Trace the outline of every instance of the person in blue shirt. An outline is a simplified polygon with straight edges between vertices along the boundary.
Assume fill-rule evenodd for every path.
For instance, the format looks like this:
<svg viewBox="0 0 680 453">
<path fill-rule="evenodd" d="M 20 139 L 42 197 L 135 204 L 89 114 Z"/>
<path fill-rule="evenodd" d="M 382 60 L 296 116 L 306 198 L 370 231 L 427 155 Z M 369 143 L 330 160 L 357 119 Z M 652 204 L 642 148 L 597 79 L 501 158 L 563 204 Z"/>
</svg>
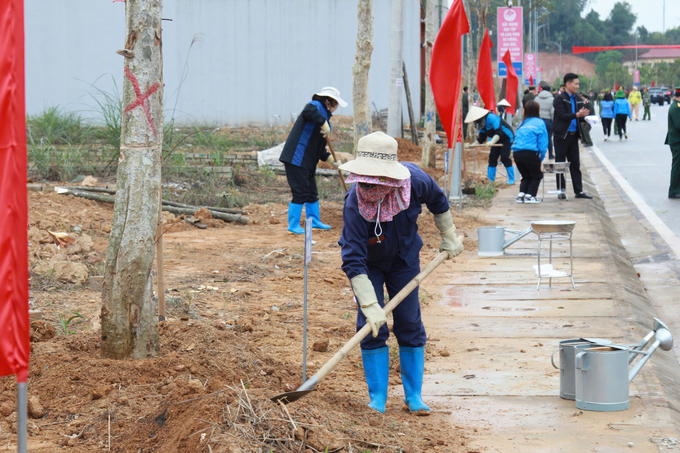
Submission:
<svg viewBox="0 0 680 453">
<path fill-rule="evenodd" d="M 286 175 L 292 194 L 292 200 L 289 204 L 288 217 L 288 232 L 296 234 L 304 234 L 304 229 L 299 226 L 303 207 L 305 208 L 307 217 L 312 219 L 312 228 L 320 230 L 327 230 L 332 227 L 321 222 L 319 209 L 318 192 L 315 178 L 317 165 L 320 160 L 333 163 L 334 159 L 327 149 L 326 137 L 330 134 L 331 130 L 329 122 L 332 114 L 338 107 L 346 107 L 347 103 L 341 99 L 339 91 L 332 87 L 325 87 L 318 93 L 314 94 L 312 101 L 307 104 L 296 120 L 286 141 L 279 160 L 284 164 Z"/>
<path fill-rule="evenodd" d="M 543 175 L 541 162 L 545 157 L 548 147 L 548 133 L 545 123 L 540 117 L 540 104 L 534 101 L 529 101 L 524 107 L 525 118 L 516 131 L 512 147 L 515 163 L 522 177 L 520 184 L 520 191 L 517 198 L 517 203 L 541 203 L 536 197 Z"/>
<path fill-rule="evenodd" d="M 615 116 L 614 113 L 614 102 L 611 93 L 606 92 L 603 99 L 600 103 L 601 111 L 601 118 L 603 127 L 604 135 L 605 136 L 604 140 L 607 141 L 611 135 L 611 130 L 612 122 Z"/>
<path fill-rule="evenodd" d="M 389 334 L 383 309 L 385 287 L 391 299 L 420 272 L 419 254 L 424 242 L 418 233 L 417 221 L 424 203 L 433 215 L 442 240 L 439 249 L 448 252 L 450 259 L 463 251 L 462 236 L 456 236 L 447 198 L 434 180 L 415 164 L 397 162 L 397 140 L 381 132 L 376 132 L 363 137 L 358 141 L 356 158 L 338 167 L 351 173 L 345 182 L 354 183 L 346 195 L 343 213 L 343 228 L 339 243 L 341 247 L 342 267 L 350 281 L 359 309 L 357 316 L 357 331 L 369 324 L 373 333 L 361 341 L 362 360 L 370 398 L 370 407 L 384 414 L 388 389 L 390 352 L 386 344 Z M 394 322 L 392 330 L 399 344 L 400 368 L 407 410 L 422 415 L 429 414 L 429 407 L 423 402 L 421 394 L 424 369 L 426 335 L 422 319 L 417 287 L 392 311 Z"/>
<path fill-rule="evenodd" d="M 479 126 L 477 141 L 479 142 L 469 146 L 479 146 L 501 144 L 502 147 L 492 146 L 489 157 L 487 173 L 489 181 L 495 181 L 496 173 L 499 157 L 506 169 L 508 176 L 508 184 L 515 184 L 515 177 L 513 165 L 510 155 L 511 153 L 511 146 L 514 139 L 514 135 L 512 127 L 493 112 L 476 106 L 471 106 L 468 114 L 465 118 L 465 123 L 475 122 Z"/>
<path fill-rule="evenodd" d="M 628 139 L 626 128 L 626 124 L 627 120 L 631 118 L 631 111 L 629 102 L 626 98 L 623 89 L 619 89 L 616 94 L 616 98 L 614 104 L 614 113 L 619 135 L 621 141 L 624 136 Z"/>
</svg>

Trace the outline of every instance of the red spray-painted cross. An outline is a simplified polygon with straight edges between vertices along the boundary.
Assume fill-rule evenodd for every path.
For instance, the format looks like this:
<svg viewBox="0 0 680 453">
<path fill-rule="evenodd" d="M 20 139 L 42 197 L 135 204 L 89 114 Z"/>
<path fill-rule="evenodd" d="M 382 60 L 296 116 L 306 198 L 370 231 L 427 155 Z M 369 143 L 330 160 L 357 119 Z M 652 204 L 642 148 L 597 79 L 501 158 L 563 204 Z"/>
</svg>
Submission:
<svg viewBox="0 0 680 453">
<path fill-rule="evenodd" d="M 146 93 L 142 94 L 138 81 L 130 69 L 125 65 L 125 74 L 132 84 L 136 97 L 135 101 L 124 109 L 123 113 L 127 113 L 137 107 L 141 106 L 146 116 L 148 122 L 154 134 L 156 134 L 156 129 L 149 110 L 146 104 L 147 99 L 155 92 L 159 89 L 160 84 L 156 83 L 150 87 Z"/>
</svg>

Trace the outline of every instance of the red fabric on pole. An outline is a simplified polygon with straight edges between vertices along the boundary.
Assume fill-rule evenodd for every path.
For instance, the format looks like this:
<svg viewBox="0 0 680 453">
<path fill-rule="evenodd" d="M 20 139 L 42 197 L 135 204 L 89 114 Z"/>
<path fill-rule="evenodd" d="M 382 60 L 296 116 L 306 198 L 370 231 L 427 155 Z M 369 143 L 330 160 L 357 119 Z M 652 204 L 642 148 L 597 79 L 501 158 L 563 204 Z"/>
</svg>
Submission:
<svg viewBox="0 0 680 453">
<path fill-rule="evenodd" d="M 530 76 L 529 81 L 529 85 L 531 86 L 535 85 L 534 84 L 533 76 Z"/>
<path fill-rule="evenodd" d="M 509 49 L 502 58 L 507 68 L 506 95 L 506 99 L 511 106 L 506 108 L 505 112 L 511 114 L 515 114 L 517 105 L 518 76 L 517 76 L 513 66 Z"/>
<path fill-rule="evenodd" d="M 451 6 L 437 36 L 433 48 L 430 67 L 430 82 L 441 122 L 447 134 L 449 148 L 452 148 L 455 142 L 453 138 L 454 130 L 454 119 L 461 115 L 459 102 L 460 98 L 462 78 L 462 36 L 470 31 L 462 0 L 455 0 Z M 462 135 L 462 126 L 459 130 L 459 139 Z"/>
<path fill-rule="evenodd" d="M 626 49 L 680 49 L 680 45 L 630 45 L 626 46 L 594 46 L 590 47 L 578 46 L 572 46 L 572 54 L 579 54 L 583 53 L 605 51 L 609 50 Z"/>
<path fill-rule="evenodd" d="M 477 76 L 477 89 L 484 103 L 484 107 L 489 110 L 494 111 L 496 110 L 496 105 L 493 74 L 493 68 L 491 56 L 492 41 L 490 40 L 488 29 L 486 29 L 480 50 L 479 56 Z"/>
<path fill-rule="evenodd" d="M 617 81 L 615 84 L 614 90 L 617 91 L 618 91 L 618 86 L 619 88 Z"/>
<path fill-rule="evenodd" d="M 651 86 L 654 87 L 655 87 L 655 81 L 652 81 L 652 82 Z"/>
<path fill-rule="evenodd" d="M 28 240 L 27 235 L 28 217 L 26 181 L 27 167 L 24 63 L 24 0 L 0 0 L 0 7 L 0 376 L 15 374 L 18 382 L 27 382 L 30 349 L 28 305 Z"/>
</svg>

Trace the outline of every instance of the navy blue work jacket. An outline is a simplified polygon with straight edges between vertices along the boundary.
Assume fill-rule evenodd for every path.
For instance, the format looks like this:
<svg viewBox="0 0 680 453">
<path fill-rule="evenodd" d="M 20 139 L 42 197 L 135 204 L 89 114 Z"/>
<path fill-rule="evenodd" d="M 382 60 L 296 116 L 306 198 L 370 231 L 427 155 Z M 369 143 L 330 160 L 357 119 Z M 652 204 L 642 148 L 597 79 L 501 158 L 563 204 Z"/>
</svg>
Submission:
<svg viewBox="0 0 680 453">
<path fill-rule="evenodd" d="M 305 107 L 297 119 L 292 128 L 286 141 L 279 160 L 284 163 L 288 163 L 308 170 L 313 173 L 315 170 L 319 160 L 326 161 L 330 155 L 326 150 L 326 140 L 321 133 L 320 128 L 328 120 L 330 128 L 330 119 L 332 115 L 325 105 L 318 101 L 310 101 Z"/>
<path fill-rule="evenodd" d="M 418 232 L 417 220 L 424 203 L 433 214 L 440 214 L 449 211 L 449 204 L 445 195 L 433 179 L 416 165 L 411 163 L 404 163 L 411 173 L 411 198 L 409 208 L 399 213 L 389 222 L 380 222 L 384 238 L 379 244 L 375 239 L 376 222 L 367 222 L 359 212 L 355 184 L 346 194 L 343 212 L 343 229 L 339 243 L 341 247 L 342 267 L 349 279 L 361 274 L 368 274 L 368 266 L 375 267 L 386 271 L 390 268 L 392 259 L 398 256 L 404 260 L 409 267 L 419 263 L 419 255 L 423 242 Z"/>
</svg>

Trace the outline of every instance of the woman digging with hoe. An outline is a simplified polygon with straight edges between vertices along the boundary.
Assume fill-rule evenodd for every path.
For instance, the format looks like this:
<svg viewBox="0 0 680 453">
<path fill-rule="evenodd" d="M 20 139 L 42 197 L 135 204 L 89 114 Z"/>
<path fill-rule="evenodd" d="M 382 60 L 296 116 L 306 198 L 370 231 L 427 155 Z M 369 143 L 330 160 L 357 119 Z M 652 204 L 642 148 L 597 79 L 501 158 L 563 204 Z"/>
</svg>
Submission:
<svg viewBox="0 0 680 453">
<path fill-rule="evenodd" d="M 347 183 L 355 183 L 346 195 L 343 217 L 344 224 L 340 240 L 343 269 L 350 280 L 359 309 L 357 316 L 357 331 L 369 323 L 373 334 L 361 340 L 362 360 L 370 398 L 370 407 L 384 414 L 386 405 L 389 373 L 389 349 L 386 345 L 389 333 L 383 308 L 385 286 L 391 299 L 420 272 L 419 252 L 423 245 L 416 222 L 423 202 L 434 215 L 434 220 L 442 239 L 439 251 L 447 251 L 450 259 L 463 251 L 462 236 L 456 236 L 447 198 L 431 177 L 414 164 L 397 162 L 397 141 L 381 132 L 375 132 L 359 139 L 356 159 L 339 167 L 350 172 Z M 422 321 L 417 287 L 392 311 L 394 320 L 393 330 L 399 345 L 401 375 L 405 394 L 404 409 L 419 415 L 428 415 L 430 410 L 421 397 L 424 368 L 426 334 Z"/>
<path fill-rule="evenodd" d="M 327 230 L 332 227 L 321 222 L 317 188 L 315 176 L 317 163 L 321 160 L 337 165 L 327 148 L 326 137 L 332 132 L 329 122 L 333 112 L 339 107 L 346 107 L 348 103 L 341 99 L 339 91 L 332 87 L 325 87 L 320 92 L 313 95 L 312 101 L 307 104 L 297 119 L 285 144 L 279 160 L 284 163 L 287 179 L 292 192 L 292 200 L 289 204 L 288 217 L 288 232 L 296 234 L 304 234 L 304 229 L 300 226 L 301 214 L 304 206 L 307 217 L 312 219 L 312 228 L 320 230 Z"/>
</svg>

